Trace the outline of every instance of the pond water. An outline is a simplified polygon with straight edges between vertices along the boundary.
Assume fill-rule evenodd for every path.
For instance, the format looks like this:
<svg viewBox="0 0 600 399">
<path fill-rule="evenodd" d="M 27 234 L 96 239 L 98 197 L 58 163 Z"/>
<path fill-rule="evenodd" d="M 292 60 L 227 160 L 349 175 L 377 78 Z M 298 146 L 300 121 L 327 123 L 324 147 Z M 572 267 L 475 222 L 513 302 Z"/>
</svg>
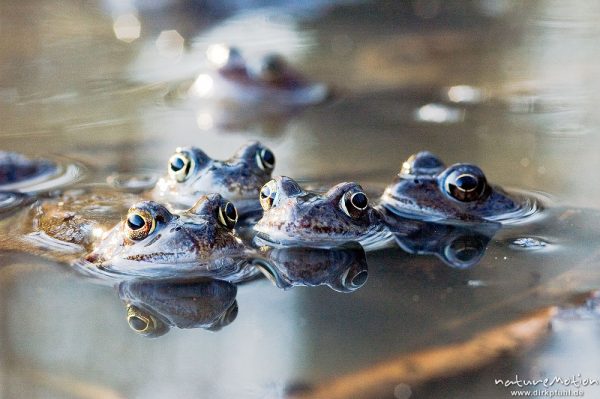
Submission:
<svg viewBox="0 0 600 399">
<path fill-rule="evenodd" d="M 448 163 L 471 162 L 481 166 L 490 182 L 543 197 L 545 208 L 529 220 L 500 229 L 475 246 L 480 263 L 468 268 L 451 268 L 434 254 L 416 255 L 394 247 L 367 253 L 368 280 L 351 293 L 341 293 L 324 286 L 280 289 L 264 278 L 235 286 L 197 287 L 198 295 L 224 293 L 224 320 L 171 331 L 151 340 L 130 330 L 124 299 L 145 296 L 144 287 L 122 287 L 80 275 L 63 264 L 5 250 L 0 255 L 0 398 L 163 398 L 276 398 L 289 396 L 395 398 L 422 397 L 510 397 L 510 389 L 494 384 L 494 379 L 572 376 L 600 378 L 597 340 L 600 323 L 592 292 L 599 288 L 600 187 L 593 178 L 600 167 L 600 117 L 594 108 L 599 98 L 598 46 L 600 6 L 587 2 L 482 0 L 462 3 L 419 0 L 408 2 L 332 2 L 206 1 L 33 1 L 0 3 L 0 148 L 61 161 L 65 169 L 59 179 L 94 184 L 125 176 L 141 176 L 136 183 L 144 185 L 162 171 L 175 146 L 198 145 L 215 158 L 226 158 L 248 140 L 259 140 L 270 147 L 278 158 L 275 173 L 326 186 L 342 181 L 358 181 L 370 192 L 381 192 L 411 154 L 427 148 Z M 229 112 L 205 102 L 175 95 L 207 68 L 206 51 L 214 43 L 236 44 L 251 62 L 270 51 L 280 52 L 308 77 L 334 87 L 334 100 L 293 113 Z M 417 368 L 404 374 L 415 378 L 386 380 L 379 388 L 367 374 L 383 362 L 441 348 L 467 350 L 459 345 L 528 317 L 536 321 L 551 306 L 560 306 L 551 318 L 552 329 L 525 349 L 508 345 L 507 356 L 489 356 L 485 349 L 498 347 L 494 339 L 485 340 L 473 359 L 430 375 Z M 326 389 L 350 381 L 350 393 L 335 395 Z M 473 242 L 459 234 L 448 242 L 461 247 Z M 15 234 L 11 218 L 3 222 L 3 235 Z M 595 385 L 581 389 L 591 398 L 600 391 Z M 150 295 L 160 306 L 170 300 Z"/>
</svg>

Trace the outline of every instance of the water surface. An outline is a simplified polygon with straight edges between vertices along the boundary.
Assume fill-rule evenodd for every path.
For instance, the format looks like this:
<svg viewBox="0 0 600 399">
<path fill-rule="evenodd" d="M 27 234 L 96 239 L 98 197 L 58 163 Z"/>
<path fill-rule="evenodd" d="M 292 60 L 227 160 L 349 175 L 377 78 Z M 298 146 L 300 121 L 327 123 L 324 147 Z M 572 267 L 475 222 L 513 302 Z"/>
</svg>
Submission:
<svg viewBox="0 0 600 399">
<path fill-rule="evenodd" d="M 280 290 L 264 278 L 237 287 L 239 311 L 234 321 L 214 333 L 200 329 L 174 329 L 158 339 L 145 339 L 128 328 L 125 308 L 112 286 L 81 277 L 65 266 L 26 255 L 1 253 L 0 270 L 0 397 L 179 397 L 183 398 L 282 397 L 290 385 L 314 385 L 393 357 L 467 340 L 479 332 L 502 325 L 546 306 L 581 304 L 581 296 L 600 287 L 598 187 L 593 177 L 599 168 L 597 41 L 600 6 L 582 2 L 492 2 L 452 3 L 420 1 L 398 4 L 387 2 L 343 2 L 332 5 L 316 1 L 303 8 L 271 4 L 168 2 L 142 7 L 107 1 L 33 1 L 0 3 L 0 104 L 2 149 L 43 156 L 61 156 L 86 166 L 85 183 L 105 182 L 107 177 L 161 171 L 175 146 L 198 145 L 214 158 L 227 157 L 248 139 L 260 139 L 278 156 L 275 173 L 325 185 L 354 179 L 375 193 L 397 174 L 401 164 L 410 154 L 427 148 L 450 164 L 458 161 L 478 163 L 492 183 L 549 194 L 552 198 L 539 218 L 496 232 L 479 264 L 466 270 L 450 268 L 436 257 L 412 255 L 395 248 L 366 254 L 370 276 L 363 288 L 345 295 L 324 287 Z M 237 44 L 254 62 L 267 51 L 280 51 L 311 78 L 333 85 L 337 100 L 299 113 L 258 119 L 249 114 L 228 115 L 195 100 L 172 100 L 167 94 L 206 68 L 205 51 L 213 43 Z M 517 373 L 528 375 L 580 374 L 600 377 L 594 333 L 598 327 L 597 315 L 581 319 L 556 319 L 553 332 L 530 353 L 509 357 L 468 375 L 409 388 L 420 397 L 507 397 L 506 390 L 493 385 L 493 378 L 508 378 Z M 545 245 L 515 245 L 531 238 Z M 389 398 L 398 397 L 403 389 L 389 390 Z M 118 28 L 123 24 L 130 29 L 125 36 Z"/>
</svg>

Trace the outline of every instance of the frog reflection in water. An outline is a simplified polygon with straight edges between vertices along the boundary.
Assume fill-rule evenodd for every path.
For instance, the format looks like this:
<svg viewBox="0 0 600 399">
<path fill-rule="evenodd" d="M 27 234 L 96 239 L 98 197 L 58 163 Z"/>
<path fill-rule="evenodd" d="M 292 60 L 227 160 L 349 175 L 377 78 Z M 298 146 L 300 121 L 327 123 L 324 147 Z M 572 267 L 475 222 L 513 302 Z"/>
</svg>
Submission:
<svg viewBox="0 0 600 399">
<path fill-rule="evenodd" d="M 277 287 L 285 289 L 295 286 L 313 286 L 326 285 L 335 291 L 347 293 L 357 290 L 366 283 L 368 276 L 368 268 L 364 249 L 359 245 L 355 243 L 329 249 L 301 247 L 269 248 L 264 249 L 266 261 L 256 262 L 257 266 L 265 276 L 271 280 Z"/>
<path fill-rule="evenodd" d="M 261 188 L 270 178 L 275 165 L 275 158 L 273 152 L 258 142 L 251 142 L 241 147 L 228 161 L 222 161 L 211 159 L 200 149 L 193 147 L 178 148 L 168 161 L 168 175 L 159 180 L 153 192 L 153 199 L 160 201 L 165 201 L 176 206 L 191 207 L 201 194 L 218 193 L 235 203 L 241 216 L 261 210 L 258 197 Z"/>
<path fill-rule="evenodd" d="M 120 283 L 118 287 L 119 296 L 126 306 L 128 324 L 136 333 L 148 337 L 158 337 L 168 332 L 171 327 L 186 329 L 200 328 L 212 331 L 216 331 L 228 325 L 235 320 L 238 310 L 236 299 L 237 289 L 235 285 L 226 281 L 207 278 L 174 278 L 157 280 L 141 279 L 125 280 Z"/>
<path fill-rule="evenodd" d="M 399 215 L 418 219 L 445 222 L 506 222 L 527 216 L 538 206 L 532 199 L 516 194 L 510 194 L 498 187 L 489 185 L 483 172 L 477 166 L 469 164 L 456 164 L 446 168 L 440 159 L 429 152 L 421 152 L 412 156 L 403 164 L 402 169 L 395 180 L 385 190 L 381 198 L 381 206 Z"/>
<path fill-rule="evenodd" d="M 372 249 L 385 245 L 389 242 L 391 235 L 381 222 L 381 214 L 370 206 L 369 201 L 361 186 L 355 183 L 340 183 L 323 194 L 305 191 L 295 181 L 288 177 L 280 177 L 269 182 L 261 189 L 260 200 L 264 211 L 263 216 L 257 223 L 254 228 L 257 233 L 257 243 L 263 241 L 269 245 L 279 246 L 294 245 L 313 247 L 335 247 L 347 242 L 357 242 L 367 249 Z"/>
<path fill-rule="evenodd" d="M 497 224 L 487 223 L 474 226 L 462 226 L 406 219 L 400 220 L 398 216 L 384 209 L 382 212 L 390 230 L 394 233 L 397 245 L 407 253 L 419 255 L 435 255 L 447 265 L 454 268 L 463 269 L 472 267 L 479 263 L 485 253 L 489 242 L 499 228 Z"/>
</svg>

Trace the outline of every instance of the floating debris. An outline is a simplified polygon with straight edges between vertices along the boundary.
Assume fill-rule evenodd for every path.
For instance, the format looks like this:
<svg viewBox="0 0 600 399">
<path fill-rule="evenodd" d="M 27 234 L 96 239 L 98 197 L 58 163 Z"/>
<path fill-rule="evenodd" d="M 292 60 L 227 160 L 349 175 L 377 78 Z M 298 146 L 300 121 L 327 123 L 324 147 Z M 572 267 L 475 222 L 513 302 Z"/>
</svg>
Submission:
<svg viewBox="0 0 600 399">
<path fill-rule="evenodd" d="M 529 237 L 522 237 L 516 239 L 512 241 L 511 246 L 524 249 L 538 249 L 546 247 L 547 243 L 540 239 Z"/>
</svg>

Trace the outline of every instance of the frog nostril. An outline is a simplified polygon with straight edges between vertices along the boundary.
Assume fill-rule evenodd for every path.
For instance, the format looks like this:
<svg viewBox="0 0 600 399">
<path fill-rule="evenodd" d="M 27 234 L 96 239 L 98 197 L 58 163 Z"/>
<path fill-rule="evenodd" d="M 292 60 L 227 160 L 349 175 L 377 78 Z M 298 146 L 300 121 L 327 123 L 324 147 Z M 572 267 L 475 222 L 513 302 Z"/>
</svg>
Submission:
<svg viewBox="0 0 600 399">
<path fill-rule="evenodd" d="M 101 258 L 97 253 L 91 252 L 93 253 L 88 254 L 85 258 L 86 261 L 92 263 L 97 263 Z"/>
</svg>

